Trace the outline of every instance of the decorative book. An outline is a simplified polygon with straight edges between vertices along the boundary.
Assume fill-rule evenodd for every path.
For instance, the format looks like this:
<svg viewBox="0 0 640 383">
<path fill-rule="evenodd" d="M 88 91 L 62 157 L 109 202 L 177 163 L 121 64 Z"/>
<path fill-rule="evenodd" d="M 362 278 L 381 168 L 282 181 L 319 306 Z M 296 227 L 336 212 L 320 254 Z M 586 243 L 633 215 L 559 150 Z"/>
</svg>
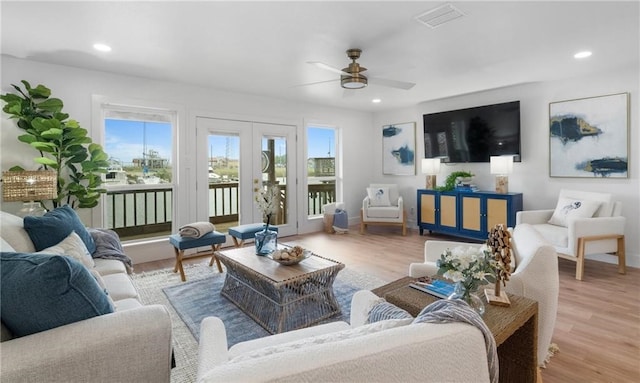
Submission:
<svg viewBox="0 0 640 383">
<path fill-rule="evenodd" d="M 454 292 L 455 286 L 454 284 L 443 280 L 434 280 L 430 283 L 416 282 L 410 284 L 410 287 L 414 288 L 440 298 L 447 298 Z"/>
</svg>

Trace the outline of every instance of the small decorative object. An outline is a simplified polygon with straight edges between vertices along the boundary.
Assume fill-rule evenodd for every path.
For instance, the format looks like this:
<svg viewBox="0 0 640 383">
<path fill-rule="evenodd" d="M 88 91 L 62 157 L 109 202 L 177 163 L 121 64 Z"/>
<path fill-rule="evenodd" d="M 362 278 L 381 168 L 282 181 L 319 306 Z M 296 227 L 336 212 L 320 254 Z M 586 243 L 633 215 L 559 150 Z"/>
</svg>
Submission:
<svg viewBox="0 0 640 383">
<path fill-rule="evenodd" d="M 394 175 L 415 175 L 415 155 L 416 139 L 415 132 L 416 126 L 415 122 L 409 122 L 383 126 L 382 131 L 383 155 L 382 154 L 383 170 L 383 174 Z"/>
<path fill-rule="evenodd" d="M 264 187 L 261 186 L 258 179 L 254 179 L 254 185 L 255 201 L 258 208 L 266 219 L 266 224 L 264 230 L 255 234 L 255 239 L 256 255 L 269 255 L 277 249 L 277 232 L 268 229 L 272 215 L 277 214 L 279 210 L 280 190 L 276 183 L 268 184 Z"/>
<path fill-rule="evenodd" d="M 549 173 L 551 177 L 566 177 L 599 178 L 609 179 L 614 178 L 628 178 L 629 134 L 629 92 L 609 95 L 554 102 L 549 104 Z"/>
<path fill-rule="evenodd" d="M 483 301 L 478 297 L 477 292 L 480 285 L 495 282 L 495 260 L 485 244 L 481 248 L 470 246 L 468 247 L 458 246 L 452 249 L 447 249 L 436 263 L 438 270 L 437 274 L 456 283 L 455 291 L 448 299 L 461 299 L 468 303 L 473 309 L 481 315 L 484 314 L 485 308 Z"/>
<path fill-rule="evenodd" d="M 502 224 L 498 224 L 491 229 L 487 242 L 487 245 L 494 257 L 496 266 L 495 289 L 485 289 L 485 296 L 490 304 L 501 306 L 510 306 L 510 302 L 506 292 L 501 291 L 501 282 L 505 287 L 510 275 L 511 249 L 510 240 L 511 236 L 508 230 L 506 230 Z"/>
<path fill-rule="evenodd" d="M 286 266 L 298 264 L 303 260 L 307 258 L 312 254 L 310 250 L 305 250 L 299 246 L 295 246 L 290 248 L 279 249 L 275 251 L 271 254 L 271 258 L 275 261 L 281 264 Z"/>
</svg>

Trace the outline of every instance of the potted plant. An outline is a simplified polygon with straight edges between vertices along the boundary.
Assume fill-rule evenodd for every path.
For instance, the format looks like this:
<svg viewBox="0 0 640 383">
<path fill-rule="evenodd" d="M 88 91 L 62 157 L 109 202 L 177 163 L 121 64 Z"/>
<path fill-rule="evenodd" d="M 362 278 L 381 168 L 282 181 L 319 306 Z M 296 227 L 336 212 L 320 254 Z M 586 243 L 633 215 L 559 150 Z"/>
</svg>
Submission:
<svg viewBox="0 0 640 383">
<path fill-rule="evenodd" d="M 447 191 L 454 190 L 457 182 L 458 178 L 465 178 L 469 179 L 474 176 L 472 173 L 465 171 L 457 171 L 453 172 L 446 178 L 444 186 L 436 188 L 441 191 Z"/>
<path fill-rule="evenodd" d="M 100 195 L 107 191 L 101 187 L 102 181 L 101 173 L 106 173 L 108 156 L 99 144 L 93 143 L 91 138 L 87 135 L 87 130 L 81 127 L 77 121 L 70 119 L 68 114 L 62 112 L 63 102 L 57 98 L 52 98 L 50 89 L 42 85 L 32 87 L 27 81 L 21 80 L 24 90 L 19 86 L 12 84 L 16 92 L 0 95 L 0 99 L 6 103 L 2 110 L 12 118 L 17 120 L 16 126 L 26 132 L 19 136 L 18 140 L 29 145 L 38 151 L 40 155 L 33 160 L 46 170 L 54 170 L 57 174 L 57 198 L 46 201 L 40 201 L 44 208 L 53 208 L 67 204 L 74 208 L 92 208 L 98 204 Z M 25 169 L 18 166 L 10 168 L 13 171 L 20 171 Z"/>
</svg>

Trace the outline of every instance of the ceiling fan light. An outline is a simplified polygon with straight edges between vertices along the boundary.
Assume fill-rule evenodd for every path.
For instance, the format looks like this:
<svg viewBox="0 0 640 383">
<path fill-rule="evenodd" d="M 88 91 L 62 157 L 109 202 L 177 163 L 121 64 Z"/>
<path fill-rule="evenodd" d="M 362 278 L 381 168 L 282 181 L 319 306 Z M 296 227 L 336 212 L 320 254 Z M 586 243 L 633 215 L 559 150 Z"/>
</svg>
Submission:
<svg viewBox="0 0 640 383">
<path fill-rule="evenodd" d="M 360 89 L 366 87 L 368 83 L 367 78 L 361 75 L 359 76 L 341 76 L 341 86 L 346 89 Z"/>
</svg>

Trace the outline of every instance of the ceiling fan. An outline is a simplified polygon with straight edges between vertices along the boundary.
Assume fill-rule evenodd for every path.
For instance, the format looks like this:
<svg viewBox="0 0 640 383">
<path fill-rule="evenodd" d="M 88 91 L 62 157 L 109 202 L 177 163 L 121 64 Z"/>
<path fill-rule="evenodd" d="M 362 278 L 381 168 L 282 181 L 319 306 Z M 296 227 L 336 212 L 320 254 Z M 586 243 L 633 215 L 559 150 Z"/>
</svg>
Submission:
<svg viewBox="0 0 640 383">
<path fill-rule="evenodd" d="M 347 56 L 353 61 L 345 68 L 339 69 L 324 63 L 315 61 L 309 62 L 308 63 L 329 71 L 340 74 L 340 83 L 343 88 L 348 89 L 360 89 L 366 87 L 368 83 L 407 90 L 412 88 L 416 84 L 412 83 L 366 76 L 362 73 L 368 69 L 361 66 L 355 61 L 360 58 L 362 51 L 363 50 L 355 48 L 346 50 Z M 330 80 L 309 84 L 306 85 L 337 81 L 335 80 Z"/>
</svg>

